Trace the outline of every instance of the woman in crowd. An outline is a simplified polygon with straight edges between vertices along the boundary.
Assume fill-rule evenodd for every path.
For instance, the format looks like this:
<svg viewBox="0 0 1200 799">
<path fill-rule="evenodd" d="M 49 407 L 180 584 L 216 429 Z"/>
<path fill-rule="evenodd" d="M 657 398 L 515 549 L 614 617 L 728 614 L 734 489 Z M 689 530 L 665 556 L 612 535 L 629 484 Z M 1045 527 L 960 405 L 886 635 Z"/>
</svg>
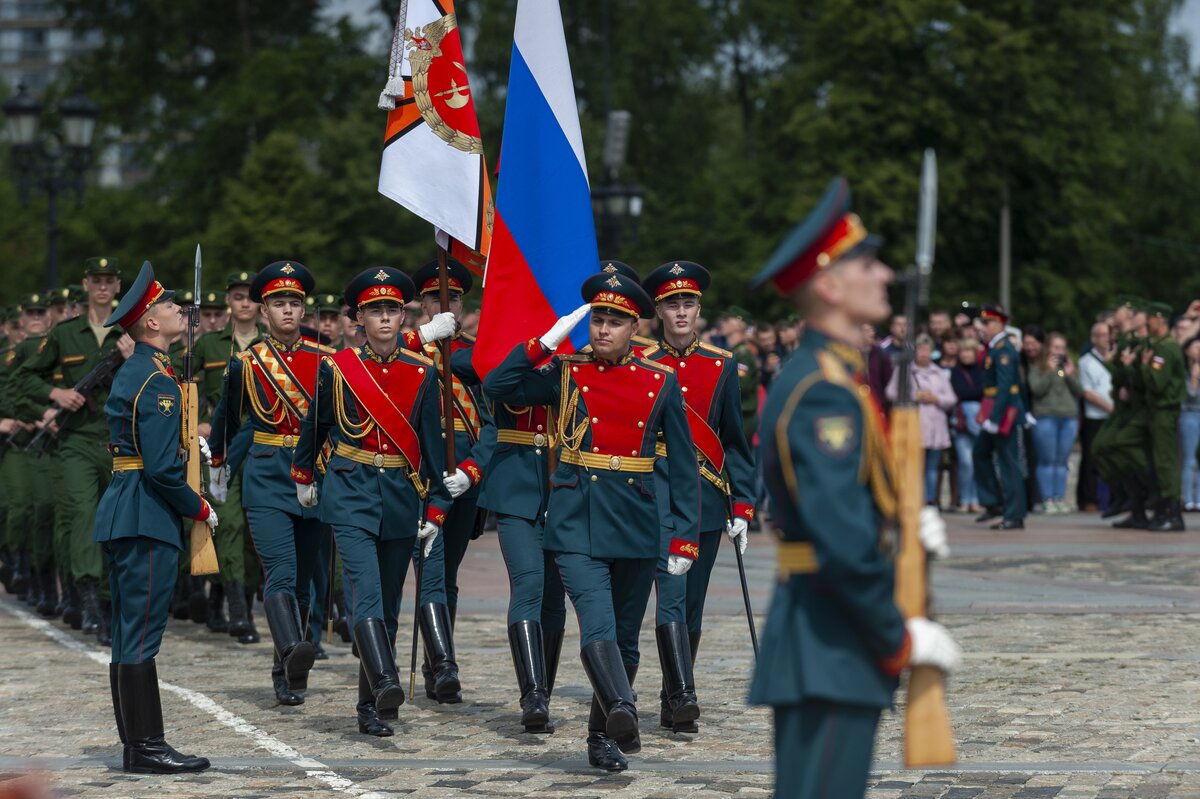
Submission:
<svg viewBox="0 0 1200 799">
<path fill-rule="evenodd" d="M 946 372 L 932 361 L 933 339 L 925 333 L 916 337 L 913 367 L 910 373 L 910 385 L 914 398 L 918 404 L 923 446 L 925 450 L 925 465 L 926 503 L 937 505 L 937 484 L 938 468 L 943 451 L 951 445 L 947 415 L 957 401 Z M 898 395 L 898 378 L 900 371 L 895 370 L 885 390 L 889 401 L 896 402 Z"/>
<path fill-rule="evenodd" d="M 1065 502 L 1069 458 L 1078 430 L 1078 402 L 1083 393 L 1075 363 L 1068 353 L 1065 337 L 1058 333 L 1051 333 L 1033 362 L 1028 372 L 1029 388 L 1032 399 L 1032 412 L 1037 422 L 1032 432 L 1037 453 L 1037 482 L 1046 513 L 1065 513 L 1070 511 Z"/>
<path fill-rule="evenodd" d="M 981 428 L 976 420 L 983 396 L 985 370 L 978 357 L 981 346 L 975 335 L 958 341 L 958 363 L 950 372 L 951 384 L 958 401 L 954 414 L 955 424 L 954 441 L 958 464 L 959 511 L 965 513 L 980 513 L 983 509 L 979 503 L 974 473 L 972 453 Z"/>
<path fill-rule="evenodd" d="M 951 333 L 941 340 L 940 345 L 940 356 L 937 363 L 944 369 L 950 370 L 954 368 L 958 362 L 960 346 L 957 338 Z"/>
<path fill-rule="evenodd" d="M 1179 423 L 1179 435 L 1181 447 L 1181 471 L 1182 493 L 1185 510 L 1190 511 L 1200 510 L 1200 472 L 1197 468 L 1197 448 L 1200 444 L 1200 335 L 1189 339 L 1184 345 L 1187 373 L 1187 396 L 1182 405 Z"/>
</svg>

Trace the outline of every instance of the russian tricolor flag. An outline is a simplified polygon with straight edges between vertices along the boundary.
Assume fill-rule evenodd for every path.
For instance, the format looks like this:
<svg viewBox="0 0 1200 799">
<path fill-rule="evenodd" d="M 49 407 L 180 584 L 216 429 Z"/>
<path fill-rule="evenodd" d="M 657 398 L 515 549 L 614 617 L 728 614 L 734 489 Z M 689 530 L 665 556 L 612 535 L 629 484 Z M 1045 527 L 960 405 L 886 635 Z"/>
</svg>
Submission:
<svg viewBox="0 0 1200 799">
<path fill-rule="evenodd" d="M 585 278 L 599 271 L 599 262 L 587 171 L 575 95 L 558 0 L 518 0 L 500 163 L 502 168 L 497 191 L 494 226 L 487 266 L 478 339 L 474 348 L 473 363 L 481 378 L 502 360 L 515 345 L 546 332 L 558 318 L 580 307 L 580 287 Z M 559 350 L 569 352 L 587 342 L 587 327 L 581 324 Z"/>
</svg>

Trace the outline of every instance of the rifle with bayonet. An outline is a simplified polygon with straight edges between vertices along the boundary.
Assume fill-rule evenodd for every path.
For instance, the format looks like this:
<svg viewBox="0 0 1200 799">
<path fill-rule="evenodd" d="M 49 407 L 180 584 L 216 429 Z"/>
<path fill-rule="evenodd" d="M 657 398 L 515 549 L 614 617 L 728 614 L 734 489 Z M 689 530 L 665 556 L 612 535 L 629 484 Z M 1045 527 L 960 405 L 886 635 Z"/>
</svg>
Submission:
<svg viewBox="0 0 1200 799">
<path fill-rule="evenodd" d="M 201 493 L 201 456 L 198 431 L 199 419 L 199 384 L 195 374 L 194 355 L 196 331 L 200 321 L 201 283 L 202 257 L 199 243 L 195 255 L 193 304 L 184 308 L 188 317 L 182 366 L 181 396 L 184 413 L 183 441 L 186 447 L 184 455 L 188 485 L 197 493 Z M 205 521 L 193 520 L 190 533 L 190 573 L 194 576 L 214 574 L 219 571 L 211 530 Z"/>
<path fill-rule="evenodd" d="M 922 468 L 924 455 L 918 409 L 910 382 L 914 345 L 915 324 L 910 324 L 908 340 L 898 363 L 898 399 L 890 418 L 894 486 L 897 494 L 900 541 L 895 566 L 895 601 L 905 619 L 930 616 L 927 556 L 919 535 L 919 518 L 924 499 Z M 952 765 L 956 761 L 955 745 L 946 702 L 943 672 L 935 666 L 919 665 L 910 670 L 904 728 L 904 755 L 906 768 Z M 906 277 L 906 311 L 909 320 L 915 320 L 918 310 L 928 303 L 928 280 L 932 270 L 936 227 L 936 200 L 937 178 L 935 154 L 930 149 L 925 151 L 922 167 L 916 264 Z"/>
<path fill-rule="evenodd" d="M 96 365 L 73 386 L 74 390 L 86 398 L 88 407 L 94 410 L 94 395 L 98 390 L 110 387 L 115 373 L 125 360 L 118 349 L 114 348 L 104 355 Z M 35 435 L 22 450 L 34 456 L 39 456 L 49 447 L 51 438 L 55 437 L 68 417 L 74 412 L 59 406 L 54 415 Z"/>
</svg>

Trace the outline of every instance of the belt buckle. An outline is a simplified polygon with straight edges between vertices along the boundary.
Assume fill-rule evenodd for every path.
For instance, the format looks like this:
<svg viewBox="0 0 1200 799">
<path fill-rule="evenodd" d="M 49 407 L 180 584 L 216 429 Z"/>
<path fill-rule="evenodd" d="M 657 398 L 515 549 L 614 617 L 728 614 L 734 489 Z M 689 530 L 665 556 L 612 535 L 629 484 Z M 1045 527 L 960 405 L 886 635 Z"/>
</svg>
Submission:
<svg viewBox="0 0 1200 799">
<path fill-rule="evenodd" d="M 380 453 L 376 453 L 374 456 L 373 461 L 374 466 L 378 467 L 382 467 L 384 463 L 384 455 Z"/>
<path fill-rule="evenodd" d="M 533 441 L 534 445 L 539 447 L 543 446 L 546 442 L 546 438 L 544 434 L 540 433 L 536 433 L 533 437 Z"/>
<path fill-rule="evenodd" d="M 615 471 L 620 470 L 622 462 L 621 456 L 614 455 L 610 457 L 609 464 L 609 468 Z"/>
<path fill-rule="evenodd" d="M 295 446 L 295 440 L 293 435 L 289 434 L 283 436 L 283 441 L 282 446 L 286 448 L 291 448 Z"/>
</svg>

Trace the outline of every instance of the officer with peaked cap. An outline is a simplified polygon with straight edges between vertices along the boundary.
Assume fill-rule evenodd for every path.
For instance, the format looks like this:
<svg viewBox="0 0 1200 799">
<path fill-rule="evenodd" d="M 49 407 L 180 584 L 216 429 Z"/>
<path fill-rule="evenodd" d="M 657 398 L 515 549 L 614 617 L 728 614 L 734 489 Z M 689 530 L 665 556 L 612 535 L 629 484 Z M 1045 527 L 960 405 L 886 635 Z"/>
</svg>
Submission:
<svg viewBox="0 0 1200 799">
<path fill-rule="evenodd" d="M 437 380 L 430 360 L 398 345 L 405 304 L 413 295 L 413 283 L 402 271 L 389 267 L 376 267 L 361 273 L 348 283 L 344 294 L 368 338 L 364 346 L 343 350 L 322 363 L 318 379 L 321 405 L 304 419 L 291 473 L 300 505 L 318 510 L 321 520 L 333 526 L 352 604 L 348 614 L 360 660 L 357 721 L 361 733 L 388 737 L 394 732 L 387 722 L 405 700 L 394 658 L 399 609 L 408 562 L 414 545 L 430 549 L 443 528 L 451 501 L 440 480 L 444 467 Z M 315 464 L 320 446 L 328 437 L 334 450 L 318 493 Z"/>
<path fill-rule="evenodd" d="M 980 499 L 986 510 L 977 520 L 983 522 L 1000 514 L 1004 518 L 991 529 L 1023 529 L 1026 506 L 1025 491 L 1020 462 L 1021 453 L 1020 440 L 1027 410 L 1024 406 L 1019 369 L 1019 355 L 1006 330 L 1009 317 L 1000 306 L 985 306 L 980 314 L 988 341 L 988 352 L 985 361 L 984 398 L 979 415 L 981 431 L 974 447 L 973 458 Z"/>
<path fill-rule="evenodd" d="M 118 371 L 105 405 L 113 476 L 95 512 L 94 540 L 105 549 L 113 608 L 110 684 L 118 731 L 124 749 L 123 766 L 127 772 L 169 774 L 201 771 L 209 767 L 208 759 L 180 754 L 165 741 L 156 665 L 183 543 L 181 520 L 204 520 L 212 530 L 217 527 L 217 516 L 204 499 L 188 486 L 181 452 L 181 392 L 165 348 L 184 332 L 188 323 L 172 296 L 155 278 L 148 261 L 105 325 L 127 330 L 136 342 L 134 353 Z"/>
<path fill-rule="evenodd" d="M 212 421 L 213 483 L 218 494 L 229 485 L 230 473 L 225 461 L 245 422 L 254 429 L 243 478 L 243 501 L 251 535 L 265 571 L 264 607 L 274 643 L 272 681 L 277 700 L 283 705 L 302 705 L 315 650 L 305 635 L 317 536 L 322 532 L 316 509 L 299 504 L 291 478 L 292 458 L 302 420 L 317 397 L 313 396 L 319 361 L 333 351 L 301 336 L 300 325 L 306 295 L 314 285 L 312 273 L 298 261 L 278 261 L 263 268 L 250 283 L 250 299 L 262 305 L 268 329 L 262 341 L 230 358 L 225 384 Z"/>
<path fill-rule="evenodd" d="M 864 365 L 859 348 L 863 325 L 881 323 L 890 312 L 886 289 L 893 274 L 874 254 L 879 243 L 850 209 L 850 190 L 844 179 L 834 179 L 815 210 L 789 234 L 754 281 L 755 288 L 769 282 L 794 303 L 808 323 L 799 346 L 772 382 L 762 417 L 762 458 L 764 478 L 779 536 L 779 578 L 768 616 L 750 693 L 750 703 L 771 706 L 774 712 L 777 798 L 863 797 L 880 711 L 891 704 L 899 673 L 908 665 L 925 664 L 952 669 L 960 656 L 946 629 L 922 617 L 904 621 L 893 599 L 893 569 L 880 544 L 880 520 L 894 520 L 898 501 L 886 477 L 889 459 L 878 403 L 862 380 Z M 944 527 L 921 525 L 925 548 L 944 549 Z"/>
<path fill-rule="evenodd" d="M 444 484 L 454 501 L 445 521 L 444 534 L 433 546 L 422 567 L 422 588 L 420 622 L 425 652 L 423 668 L 426 696 L 441 703 L 461 703 L 460 681 L 453 639 L 453 626 L 456 618 L 458 595 L 458 571 L 470 540 L 477 536 L 480 522 L 477 505 L 483 465 L 475 453 L 486 418 L 480 402 L 478 382 L 455 372 L 452 379 L 454 440 L 457 463 L 453 469 L 448 464 Z M 473 288 L 473 277 L 466 267 L 454 259 L 447 260 L 449 311 L 455 322 L 450 344 L 452 372 L 455 361 L 468 366 L 476 337 L 462 331 L 457 322 L 463 313 L 462 297 Z M 435 322 L 440 310 L 438 261 L 430 261 L 414 272 L 413 278 L 424 312 Z M 432 360 L 439 378 L 442 374 L 441 346 L 434 341 L 424 345 L 423 354 Z"/>
<path fill-rule="evenodd" d="M 723 536 L 727 533 L 743 553 L 747 544 L 749 523 L 754 517 L 754 461 L 742 428 L 737 362 L 731 352 L 700 341 L 698 331 L 701 298 L 711 279 L 707 269 L 691 261 L 672 261 L 663 264 L 646 277 L 642 284 L 653 299 L 662 328 L 662 341 L 644 350 L 643 357 L 671 367 L 681 385 L 700 471 L 700 528 L 698 561 L 684 576 L 672 576 L 667 569 L 671 524 L 664 525 L 664 540 L 656 577 L 658 603 L 656 637 L 664 675 L 660 725 L 678 732 L 695 732 L 699 710 L 692 671 L 701 636 L 703 611 L 709 580 Z M 659 479 L 658 496 L 663 518 L 669 520 L 666 459 L 660 457 L 654 470 Z M 664 446 L 658 450 L 660 456 L 667 454 Z"/>
<path fill-rule="evenodd" d="M 655 448 L 660 437 L 670 454 L 667 481 L 674 536 L 669 547 L 668 568 L 673 575 L 685 574 L 697 556 L 698 469 L 680 387 L 671 368 L 635 357 L 629 344 L 639 319 L 653 315 L 653 302 L 636 281 L 622 274 L 601 272 L 585 280 L 580 293 L 587 304 L 557 321 L 546 334 L 520 345 L 484 379 L 484 390 L 494 401 L 522 405 L 556 405 L 560 448 L 545 525 L 545 550 L 552 552 L 580 623 L 581 657 L 594 693 L 587 742 L 589 764 L 613 772 L 628 768 L 624 755 L 640 751 L 638 719 L 632 687 L 639 663 L 637 640 L 660 552 L 660 517 L 654 476 Z M 590 310 L 590 352 L 550 357 Z"/>
</svg>

